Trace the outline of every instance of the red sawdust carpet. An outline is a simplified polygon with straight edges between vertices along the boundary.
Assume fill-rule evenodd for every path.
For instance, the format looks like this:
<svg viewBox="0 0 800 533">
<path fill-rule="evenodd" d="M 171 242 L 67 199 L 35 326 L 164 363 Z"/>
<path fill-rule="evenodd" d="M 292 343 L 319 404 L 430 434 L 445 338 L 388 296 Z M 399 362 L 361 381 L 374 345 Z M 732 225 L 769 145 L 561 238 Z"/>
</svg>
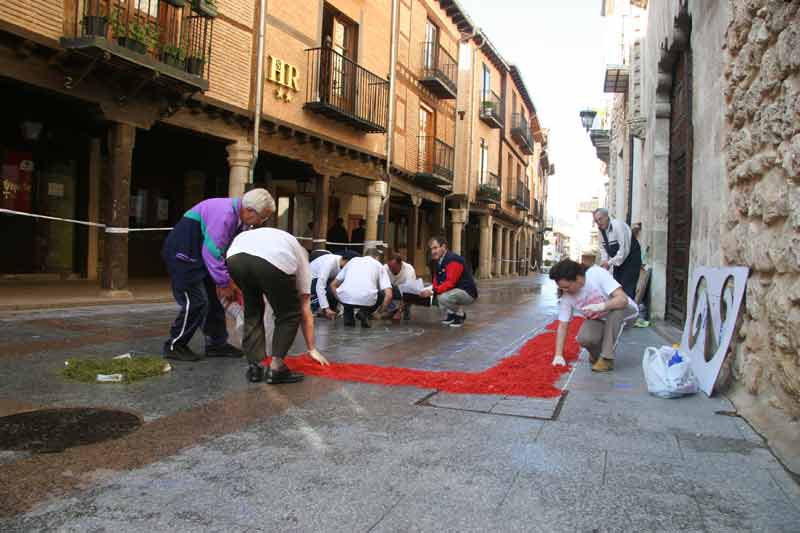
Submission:
<svg viewBox="0 0 800 533">
<path fill-rule="evenodd" d="M 412 386 L 452 393 L 520 396 L 542 398 L 558 397 L 562 391 L 554 386 L 561 375 L 569 371 L 569 366 L 551 366 L 554 350 L 556 321 L 547 327 L 547 331 L 528 341 L 517 353 L 502 360 L 489 369 L 478 372 L 432 371 L 395 367 L 387 367 L 365 364 L 332 362 L 328 367 L 321 366 L 307 355 L 286 357 L 286 363 L 293 370 L 316 376 L 337 380 L 396 386 Z M 571 320 L 564 352 L 565 359 L 569 362 L 577 360 L 580 349 L 575 339 L 582 320 Z M 268 365 L 269 357 L 264 362 Z"/>
</svg>

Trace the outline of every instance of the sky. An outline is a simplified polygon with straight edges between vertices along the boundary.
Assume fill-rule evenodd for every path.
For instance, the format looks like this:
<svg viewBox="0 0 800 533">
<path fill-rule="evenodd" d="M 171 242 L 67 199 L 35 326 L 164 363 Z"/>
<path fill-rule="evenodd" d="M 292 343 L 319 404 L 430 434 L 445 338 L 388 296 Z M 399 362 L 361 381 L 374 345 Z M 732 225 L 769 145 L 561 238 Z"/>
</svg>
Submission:
<svg viewBox="0 0 800 533">
<path fill-rule="evenodd" d="M 605 25 L 600 14 L 602 0 L 458 0 L 475 24 L 482 29 L 507 62 L 519 68 L 537 111 L 542 127 L 550 129 L 549 148 L 550 161 L 555 164 L 556 174 L 550 178 L 548 211 L 566 228 L 577 223 L 575 204 L 579 199 L 590 199 L 593 191 L 599 194 L 604 180 L 596 153 L 580 121 L 579 111 L 588 107 L 596 109 L 604 107 L 607 99 L 603 92 L 605 57 Z M 569 233 L 588 234 L 589 228 L 574 228 Z"/>
</svg>

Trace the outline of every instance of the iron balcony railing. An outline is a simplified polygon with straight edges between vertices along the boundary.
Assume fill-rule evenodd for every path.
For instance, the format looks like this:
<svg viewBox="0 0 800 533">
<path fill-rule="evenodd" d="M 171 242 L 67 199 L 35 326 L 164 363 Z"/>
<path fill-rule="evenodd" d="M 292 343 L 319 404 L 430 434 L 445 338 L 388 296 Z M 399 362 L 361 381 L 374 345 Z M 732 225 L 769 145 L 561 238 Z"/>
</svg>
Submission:
<svg viewBox="0 0 800 533">
<path fill-rule="evenodd" d="M 504 108 L 503 101 L 497 94 L 492 91 L 484 91 L 481 97 L 480 106 L 480 118 L 489 125 L 494 128 L 501 128 L 504 122 Z"/>
<path fill-rule="evenodd" d="M 133 64 L 156 69 L 184 81 L 193 79 L 207 80 L 210 66 L 213 19 L 217 14 L 214 2 L 207 0 L 84 0 L 79 14 L 71 28 L 67 28 L 62 43 L 66 48 L 88 51 L 99 50 L 128 60 Z M 163 69 L 165 65 L 172 68 Z"/>
<path fill-rule="evenodd" d="M 517 143 L 525 154 L 530 155 L 534 154 L 534 147 L 531 135 L 529 124 L 525 116 L 520 113 L 512 113 L 512 124 L 511 133 L 512 137 Z"/>
<path fill-rule="evenodd" d="M 448 183 L 452 183 L 454 172 L 454 148 L 434 137 L 428 136 L 418 136 L 419 145 L 418 154 L 418 175 L 422 175 L 428 177 L 438 178 Z"/>
<path fill-rule="evenodd" d="M 364 68 L 345 56 L 329 47 L 307 49 L 308 74 L 307 93 L 305 108 L 369 133 L 385 133 L 387 128 L 389 105 L 389 82 Z"/>
<path fill-rule="evenodd" d="M 540 221 L 539 199 L 534 199 L 533 202 L 533 208 L 531 212 L 532 217 L 533 216 L 536 221 Z"/>
<path fill-rule="evenodd" d="M 529 209 L 530 192 L 527 186 L 522 181 L 518 181 L 517 183 L 515 203 L 518 208 L 525 210 Z"/>
<path fill-rule="evenodd" d="M 422 62 L 423 68 L 420 83 L 433 92 L 437 97 L 445 99 L 455 99 L 457 95 L 457 85 L 458 63 L 449 53 L 436 42 L 422 42 Z"/>
<path fill-rule="evenodd" d="M 488 172 L 483 175 L 478 175 L 477 199 L 480 201 L 493 202 L 500 203 L 501 191 L 500 179 L 498 175 L 491 172 Z"/>
</svg>

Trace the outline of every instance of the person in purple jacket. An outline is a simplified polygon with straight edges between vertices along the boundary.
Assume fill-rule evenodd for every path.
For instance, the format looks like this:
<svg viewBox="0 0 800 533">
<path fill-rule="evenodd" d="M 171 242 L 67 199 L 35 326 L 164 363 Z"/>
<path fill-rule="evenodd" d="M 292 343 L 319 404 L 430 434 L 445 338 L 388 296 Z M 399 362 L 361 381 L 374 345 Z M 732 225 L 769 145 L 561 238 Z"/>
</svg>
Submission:
<svg viewBox="0 0 800 533">
<path fill-rule="evenodd" d="M 188 210 L 167 236 L 161 253 L 171 279 L 173 294 L 180 308 L 178 315 L 171 327 L 170 337 L 164 344 L 163 353 L 166 358 L 188 361 L 199 361 L 203 356 L 192 351 L 187 344 L 200 326 L 205 336 L 205 355 L 209 357 L 242 357 L 242 351 L 229 344 L 224 309 L 219 298 L 233 299 L 236 287 L 231 280 L 225 261 L 225 253 L 236 235 L 247 226 L 260 226 L 275 212 L 275 202 L 266 189 L 253 189 L 240 198 L 215 198 L 204 200 Z"/>
</svg>

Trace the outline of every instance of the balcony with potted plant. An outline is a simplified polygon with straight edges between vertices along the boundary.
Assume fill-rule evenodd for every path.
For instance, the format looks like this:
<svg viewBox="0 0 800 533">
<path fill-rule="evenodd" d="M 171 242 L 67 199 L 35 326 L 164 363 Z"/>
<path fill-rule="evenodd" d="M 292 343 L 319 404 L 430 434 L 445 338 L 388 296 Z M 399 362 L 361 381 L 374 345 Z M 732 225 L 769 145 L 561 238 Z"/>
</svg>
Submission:
<svg viewBox="0 0 800 533">
<path fill-rule="evenodd" d="M 492 91 L 487 91 L 482 94 L 479 104 L 479 116 L 481 120 L 491 127 L 497 129 L 502 128 L 504 121 L 504 108 L 502 99 L 497 94 Z"/>
<path fill-rule="evenodd" d="M 70 63 L 82 72 L 80 81 L 90 75 L 103 79 L 115 78 L 136 92 L 149 83 L 175 94 L 208 90 L 207 71 L 210 54 L 213 19 L 218 15 L 215 0 L 85 0 L 76 23 L 66 30 L 60 44 L 70 51 Z"/>
<path fill-rule="evenodd" d="M 476 201 L 484 203 L 488 203 L 501 204 L 501 196 L 500 179 L 498 175 L 489 171 L 485 176 L 479 176 L 478 184 L 476 194 Z"/>
</svg>

